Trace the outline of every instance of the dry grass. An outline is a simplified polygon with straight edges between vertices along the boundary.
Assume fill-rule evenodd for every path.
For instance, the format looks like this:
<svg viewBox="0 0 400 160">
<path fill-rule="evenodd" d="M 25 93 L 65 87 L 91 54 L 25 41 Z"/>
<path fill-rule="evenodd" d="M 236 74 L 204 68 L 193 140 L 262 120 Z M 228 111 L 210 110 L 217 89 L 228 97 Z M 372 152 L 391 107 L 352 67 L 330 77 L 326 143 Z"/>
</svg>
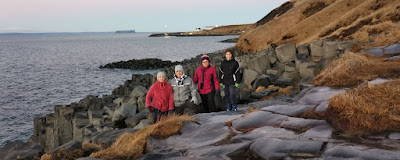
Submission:
<svg viewBox="0 0 400 160">
<path fill-rule="evenodd" d="M 297 92 L 298 92 L 295 87 L 289 86 L 285 88 L 280 88 L 276 86 L 270 85 L 266 90 L 270 89 L 274 89 L 278 88 L 280 89 L 276 92 L 274 92 L 265 97 L 263 97 L 260 99 L 258 100 L 261 101 L 268 100 L 272 99 L 277 96 L 286 94 L 287 95 L 293 94 Z"/>
<path fill-rule="evenodd" d="M 74 160 L 81 157 L 84 157 L 84 151 L 79 149 L 71 151 L 67 151 L 63 149 L 60 150 L 60 151 L 54 154 L 46 154 L 42 155 L 41 160 Z"/>
<path fill-rule="evenodd" d="M 93 152 L 102 150 L 104 148 L 104 144 L 96 144 L 87 142 L 83 142 L 82 145 L 82 150 L 90 152 Z"/>
<path fill-rule="evenodd" d="M 364 135 L 376 132 L 389 131 L 400 131 L 400 125 L 400 78 L 392 81 L 380 84 L 372 85 L 364 83 L 355 88 L 333 97 L 329 101 L 329 107 L 326 113 L 326 118 L 338 128 L 347 132 L 347 134 L 354 135 Z"/>
<path fill-rule="evenodd" d="M 385 78 L 400 78 L 400 61 L 385 61 L 381 58 L 365 54 L 364 55 L 356 54 L 348 52 L 342 58 L 335 61 L 313 79 L 313 85 L 318 86 L 344 87 L 350 87 L 355 86 L 365 81 L 374 79 L 378 77 Z"/>
<path fill-rule="evenodd" d="M 187 115 L 177 116 L 178 115 L 173 115 L 161 120 L 155 124 L 146 127 L 132 134 L 130 133 L 126 133 L 119 137 L 113 145 L 109 148 L 105 150 L 90 154 L 91 157 L 106 159 L 136 159 L 141 156 L 142 156 L 144 151 L 148 136 L 152 136 L 158 138 L 166 138 L 172 135 L 177 134 L 182 127 L 185 121 L 194 121 L 194 117 L 191 117 Z"/>
<path fill-rule="evenodd" d="M 375 42 L 371 45 L 386 45 L 395 43 L 400 40 L 400 8 L 400 1 L 396 0 L 354 0 L 350 1 L 342 0 L 291 0 L 295 3 L 291 8 L 281 15 L 277 15 L 264 24 L 257 26 L 243 34 L 239 39 L 235 47 L 242 50 L 243 52 L 252 53 L 268 48 L 271 43 L 279 45 L 285 43 L 295 43 L 298 45 L 311 42 L 318 39 L 323 39 L 327 38 L 331 39 L 346 40 L 356 39 L 362 42 L 369 42 L 370 35 L 375 35 Z"/>
<path fill-rule="evenodd" d="M 301 118 L 310 119 L 317 119 L 321 120 L 325 118 L 321 116 L 316 113 L 315 112 L 315 108 L 312 109 L 305 112 L 300 116 Z"/>
</svg>

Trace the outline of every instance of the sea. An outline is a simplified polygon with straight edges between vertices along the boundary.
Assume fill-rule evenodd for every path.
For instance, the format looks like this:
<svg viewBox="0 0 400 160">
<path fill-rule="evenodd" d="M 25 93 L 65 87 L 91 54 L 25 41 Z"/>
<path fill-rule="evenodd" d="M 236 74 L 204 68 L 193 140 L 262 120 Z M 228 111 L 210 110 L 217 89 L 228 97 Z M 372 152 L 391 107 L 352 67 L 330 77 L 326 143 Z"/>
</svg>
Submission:
<svg viewBox="0 0 400 160">
<path fill-rule="evenodd" d="M 52 113 L 55 105 L 70 104 L 84 98 L 88 95 L 102 96 L 111 94 L 112 90 L 131 78 L 132 74 L 144 74 L 157 72 L 158 70 L 99 69 L 99 66 L 113 62 L 147 58 L 159 58 L 164 60 L 179 61 L 191 58 L 203 53 L 208 53 L 227 48 L 232 47 L 234 43 L 222 43 L 218 41 L 238 37 L 236 36 L 167 37 L 147 37 L 152 33 L 117 34 L 113 33 L 40 33 L 36 34 L 6 34 L 0 35 L 0 147 L 11 141 L 26 141 L 33 133 L 33 117 L 42 117 L 49 113 Z"/>
</svg>

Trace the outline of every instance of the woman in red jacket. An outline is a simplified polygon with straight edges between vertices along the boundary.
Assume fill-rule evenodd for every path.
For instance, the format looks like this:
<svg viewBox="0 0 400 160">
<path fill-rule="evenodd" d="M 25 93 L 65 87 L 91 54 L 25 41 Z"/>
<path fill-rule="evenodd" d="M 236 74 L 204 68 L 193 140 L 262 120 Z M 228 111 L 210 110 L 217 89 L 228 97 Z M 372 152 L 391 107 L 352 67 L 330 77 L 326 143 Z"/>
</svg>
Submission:
<svg viewBox="0 0 400 160">
<path fill-rule="evenodd" d="M 160 120 L 161 115 L 167 115 L 169 110 L 170 111 L 174 109 L 173 104 L 173 95 L 172 88 L 170 84 L 166 82 L 166 73 L 164 72 L 159 72 L 157 75 L 157 82 L 152 85 L 149 90 L 146 96 L 146 105 L 148 108 L 150 112 L 154 112 L 153 123 L 155 123 L 159 120 Z"/>
<path fill-rule="evenodd" d="M 203 54 L 201 58 L 202 66 L 201 66 L 197 68 L 193 79 L 194 83 L 197 83 L 202 101 L 203 111 L 207 113 L 216 111 L 215 102 L 214 100 L 215 90 L 219 90 L 219 88 L 220 88 L 218 79 L 216 75 L 216 68 L 210 65 L 210 59 L 207 54 Z"/>
</svg>

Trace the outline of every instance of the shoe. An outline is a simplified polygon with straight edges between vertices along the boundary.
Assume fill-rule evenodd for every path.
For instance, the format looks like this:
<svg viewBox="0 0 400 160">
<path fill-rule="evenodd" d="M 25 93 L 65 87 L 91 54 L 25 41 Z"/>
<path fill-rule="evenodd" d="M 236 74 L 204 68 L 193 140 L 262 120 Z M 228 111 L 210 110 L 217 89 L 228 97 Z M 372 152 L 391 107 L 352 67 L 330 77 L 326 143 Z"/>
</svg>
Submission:
<svg viewBox="0 0 400 160">
<path fill-rule="evenodd" d="M 233 111 L 237 111 L 237 106 L 235 105 L 232 106 L 233 110 Z"/>
<path fill-rule="evenodd" d="M 230 104 L 226 104 L 226 109 L 227 111 L 231 111 L 232 109 L 232 108 Z"/>
</svg>

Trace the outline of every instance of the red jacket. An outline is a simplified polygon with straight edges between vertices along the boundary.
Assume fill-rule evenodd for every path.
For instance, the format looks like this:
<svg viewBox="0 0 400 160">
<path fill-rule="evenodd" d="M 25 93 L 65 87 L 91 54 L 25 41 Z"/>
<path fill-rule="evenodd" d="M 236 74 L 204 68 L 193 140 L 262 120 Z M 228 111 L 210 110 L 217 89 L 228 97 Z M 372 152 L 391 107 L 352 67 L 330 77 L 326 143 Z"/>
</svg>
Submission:
<svg viewBox="0 0 400 160">
<path fill-rule="evenodd" d="M 149 90 L 146 96 L 146 106 L 148 107 L 152 106 L 152 107 L 161 111 L 162 112 L 163 112 L 174 109 L 173 104 L 173 93 L 172 88 L 170 84 L 166 82 L 160 82 L 158 81 L 152 85 Z"/>
<path fill-rule="evenodd" d="M 219 81 L 216 75 L 216 71 L 215 67 L 212 66 L 206 67 L 201 66 L 197 68 L 193 79 L 194 83 L 197 83 L 199 90 L 200 94 L 206 94 L 212 91 L 212 80 L 211 80 L 213 77 L 215 90 L 219 90 L 220 86 L 219 85 Z M 203 70 L 204 72 L 204 82 L 203 89 L 201 89 L 201 82 L 203 82 Z"/>
</svg>

